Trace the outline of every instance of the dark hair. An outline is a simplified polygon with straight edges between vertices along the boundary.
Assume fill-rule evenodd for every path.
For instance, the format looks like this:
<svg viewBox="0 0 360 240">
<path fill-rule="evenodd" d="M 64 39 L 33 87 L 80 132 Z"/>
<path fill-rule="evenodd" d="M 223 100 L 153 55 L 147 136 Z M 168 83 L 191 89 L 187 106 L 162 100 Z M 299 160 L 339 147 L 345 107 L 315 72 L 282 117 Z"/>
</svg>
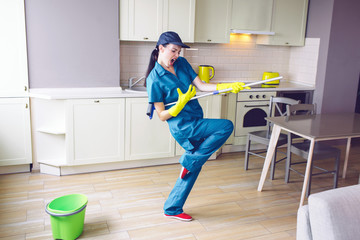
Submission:
<svg viewBox="0 0 360 240">
<path fill-rule="evenodd" d="M 157 60 L 158 59 L 159 49 L 158 44 L 153 51 L 152 51 L 149 62 L 147 70 L 145 76 L 145 80 L 144 85 L 146 88 L 146 84 L 147 78 L 150 73 L 154 67 Z M 169 44 L 165 44 L 163 46 L 165 47 Z"/>
</svg>

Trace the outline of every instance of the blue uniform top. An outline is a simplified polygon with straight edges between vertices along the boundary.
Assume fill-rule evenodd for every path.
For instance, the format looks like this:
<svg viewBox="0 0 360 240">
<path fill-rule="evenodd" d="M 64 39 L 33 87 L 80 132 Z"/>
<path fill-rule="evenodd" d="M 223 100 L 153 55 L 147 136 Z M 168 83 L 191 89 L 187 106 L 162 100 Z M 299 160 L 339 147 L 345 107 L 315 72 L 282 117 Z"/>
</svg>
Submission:
<svg viewBox="0 0 360 240">
<path fill-rule="evenodd" d="M 165 106 L 167 103 L 176 102 L 178 99 L 177 87 L 185 94 L 188 90 L 189 86 L 197 76 L 197 75 L 185 58 L 180 57 L 175 61 L 174 66 L 176 76 L 163 68 L 160 64 L 156 62 L 155 66 L 146 79 L 148 97 L 150 103 L 159 102 L 163 102 Z M 175 139 L 186 149 L 192 149 L 193 147 L 188 139 L 196 136 L 192 136 L 193 130 L 197 127 L 196 120 L 203 118 L 203 112 L 201 107 L 197 100 L 192 100 L 187 103 L 183 109 L 178 115 L 167 120 L 171 132 Z M 167 106 L 166 109 L 168 109 L 173 106 Z"/>
</svg>

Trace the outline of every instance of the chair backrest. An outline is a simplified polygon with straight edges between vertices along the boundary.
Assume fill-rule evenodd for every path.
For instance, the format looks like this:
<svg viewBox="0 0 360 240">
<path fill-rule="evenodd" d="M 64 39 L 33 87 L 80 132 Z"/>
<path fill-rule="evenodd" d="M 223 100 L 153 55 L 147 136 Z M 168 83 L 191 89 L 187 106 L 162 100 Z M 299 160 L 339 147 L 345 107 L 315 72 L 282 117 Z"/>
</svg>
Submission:
<svg viewBox="0 0 360 240">
<path fill-rule="evenodd" d="M 316 105 L 314 104 L 297 104 L 293 105 L 287 105 L 286 108 L 287 115 L 312 115 L 316 113 Z"/>
<path fill-rule="evenodd" d="M 284 109 L 283 105 L 287 106 L 290 105 L 299 104 L 300 102 L 299 100 L 295 100 L 290 98 L 282 97 L 272 97 L 270 98 L 269 111 L 269 115 L 270 117 L 275 116 L 285 116 L 287 115 L 286 106 Z"/>
<path fill-rule="evenodd" d="M 276 116 L 287 116 L 287 110 L 286 106 L 284 109 L 283 105 L 287 106 L 292 105 L 299 104 L 300 102 L 299 100 L 295 100 L 290 98 L 282 97 L 272 97 L 270 98 L 269 111 L 269 117 Z M 271 129 L 271 126 L 268 121 L 267 126 L 267 134 L 269 137 Z"/>
</svg>

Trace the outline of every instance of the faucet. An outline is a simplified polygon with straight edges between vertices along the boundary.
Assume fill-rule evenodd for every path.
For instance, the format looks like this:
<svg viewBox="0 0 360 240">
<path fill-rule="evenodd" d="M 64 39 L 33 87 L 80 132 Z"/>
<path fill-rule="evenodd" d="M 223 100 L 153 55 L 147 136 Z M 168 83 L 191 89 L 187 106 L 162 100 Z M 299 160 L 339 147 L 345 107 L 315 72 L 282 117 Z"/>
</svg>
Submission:
<svg viewBox="0 0 360 240">
<path fill-rule="evenodd" d="M 136 78 L 137 77 L 132 77 L 128 79 L 128 85 L 130 90 L 133 86 L 134 86 L 139 82 L 144 79 L 145 79 L 145 76 L 143 76 L 141 77 L 134 82 L 133 82 Z"/>
</svg>

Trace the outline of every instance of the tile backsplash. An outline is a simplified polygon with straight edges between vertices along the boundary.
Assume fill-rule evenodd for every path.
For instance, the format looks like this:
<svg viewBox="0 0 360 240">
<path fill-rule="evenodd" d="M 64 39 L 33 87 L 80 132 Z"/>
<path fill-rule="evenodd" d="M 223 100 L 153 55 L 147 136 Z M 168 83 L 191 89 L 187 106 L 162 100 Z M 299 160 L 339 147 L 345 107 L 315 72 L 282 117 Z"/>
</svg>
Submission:
<svg viewBox="0 0 360 240">
<path fill-rule="evenodd" d="M 305 38 L 305 47 L 291 47 L 290 57 L 289 62 L 289 71 L 288 69 L 289 78 L 292 81 L 302 83 L 308 85 L 315 86 L 318 58 L 320 42 L 320 38 Z"/>
<path fill-rule="evenodd" d="M 250 81 L 258 81 L 262 79 L 263 72 L 268 71 L 279 72 L 287 81 L 303 83 L 310 85 L 315 85 L 317 62 L 319 43 L 319 39 L 306 39 L 305 47 L 290 47 L 278 46 L 256 45 L 256 35 L 249 35 L 237 34 L 231 36 L 230 43 L 226 44 L 207 44 L 193 43 L 189 44 L 191 48 L 182 50 L 184 56 L 190 63 L 195 71 L 198 72 L 198 65 L 212 65 L 215 69 L 215 76 L 210 82 Z M 151 52 L 155 46 L 156 42 L 136 42 L 120 41 L 120 63 L 121 67 L 120 72 L 121 86 L 127 86 L 127 81 L 129 77 L 140 77 L 144 75 L 148 64 Z"/>
</svg>

